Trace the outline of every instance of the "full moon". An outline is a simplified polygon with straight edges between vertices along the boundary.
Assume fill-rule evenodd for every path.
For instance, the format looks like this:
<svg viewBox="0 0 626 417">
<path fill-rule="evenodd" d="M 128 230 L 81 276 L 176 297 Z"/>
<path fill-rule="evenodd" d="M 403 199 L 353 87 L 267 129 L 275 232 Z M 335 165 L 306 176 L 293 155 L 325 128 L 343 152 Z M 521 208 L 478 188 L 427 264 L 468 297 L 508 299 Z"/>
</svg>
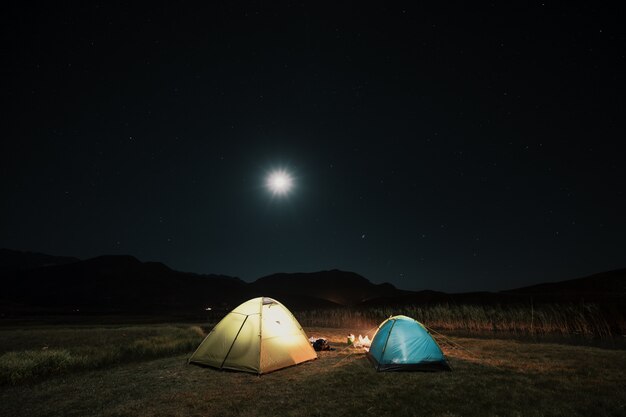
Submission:
<svg viewBox="0 0 626 417">
<path fill-rule="evenodd" d="M 284 195 L 288 193 L 293 186 L 293 181 L 291 176 L 287 172 L 283 170 L 278 170 L 280 171 L 275 171 L 269 174 L 266 184 L 269 190 L 275 195 Z"/>
</svg>

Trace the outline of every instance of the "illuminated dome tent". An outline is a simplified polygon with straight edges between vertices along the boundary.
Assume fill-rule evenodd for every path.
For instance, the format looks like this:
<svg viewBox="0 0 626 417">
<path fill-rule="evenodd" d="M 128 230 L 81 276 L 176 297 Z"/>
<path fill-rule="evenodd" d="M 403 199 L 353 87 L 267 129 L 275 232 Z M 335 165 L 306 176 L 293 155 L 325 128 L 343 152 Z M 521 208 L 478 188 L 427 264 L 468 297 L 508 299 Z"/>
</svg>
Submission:
<svg viewBox="0 0 626 417">
<path fill-rule="evenodd" d="M 276 300 L 266 297 L 258 297 L 245 302 L 234 309 L 219 322 L 207 336 L 189 359 L 189 363 L 211 366 L 220 369 L 228 369 L 263 374 L 310 360 L 316 359 L 317 355 L 311 346 L 306 335 L 298 322 L 286 307 Z"/>
<path fill-rule="evenodd" d="M 451 370 L 439 346 L 422 324 L 408 316 L 398 315 L 385 320 L 379 327 L 373 339 L 367 356 L 373 363 L 378 371 L 428 371 Z"/>
</svg>

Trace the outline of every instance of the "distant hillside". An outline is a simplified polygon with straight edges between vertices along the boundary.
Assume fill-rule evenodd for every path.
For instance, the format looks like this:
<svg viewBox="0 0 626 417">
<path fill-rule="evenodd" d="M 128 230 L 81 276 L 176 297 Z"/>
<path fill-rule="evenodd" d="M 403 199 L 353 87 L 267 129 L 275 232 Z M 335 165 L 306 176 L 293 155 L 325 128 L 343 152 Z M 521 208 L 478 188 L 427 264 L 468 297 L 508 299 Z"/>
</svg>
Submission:
<svg viewBox="0 0 626 417">
<path fill-rule="evenodd" d="M 278 297 L 286 295 L 304 295 L 326 300 L 339 305 L 354 305 L 378 297 L 384 296 L 395 297 L 407 292 L 399 290 L 389 283 L 381 284 L 374 284 L 365 278 L 353 272 L 340 271 L 336 270 L 307 273 L 279 273 L 261 278 L 249 285 L 255 294 L 265 294 Z"/>
<path fill-rule="evenodd" d="M 294 309 L 313 309 L 339 307 L 339 304 L 318 294 L 304 290 L 308 285 L 296 280 L 292 284 L 282 287 L 269 277 L 252 284 L 245 283 L 238 278 L 221 275 L 204 275 L 175 271 L 163 264 L 154 262 L 142 262 L 131 256 L 102 256 L 86 260 L 15 251 L 3 249 L 0 265 L 0 280 L 5 288 L 0 295 L 0 313 L 61 313 L 65 312 L 98 313 L 168 314 L 175 313 L 185 314 L 202 312 L 209 307 L 214 311 L 229 310 L 247 299 L 257 296 L 272 296 Z M 359 289 L 360 284 L 369 288 L 376 286 L 357 274 L 339 272 L 339 275 L 356 276 L 358 284 L 353 280 L 348 290 L 358 295 L 372 292 Z M 351 297 L 338 292 L 338 299 L 343 300 Z M 322 274 L 315 276 L 323 281 L 329 282 Z M 308 284 L 315 285 L 314 281 L 309 279 Z M 336 279 L 336 271 L 331 274 Z"/>
<path fill-rule="evenodd" d="M 585 277 L 557 282 L 545 283 L 500 292 L 503 294 L 533 296 L 539 299 L 557 299 L 570 301 L 575 300 L 584 300 L 591 301 L 611 299 L 622 299 L 626 298 L 626 269 L 619 269 L 595 274 Z"/>
<path fill-rule="evenodd" d="M 515 304 L 532 302 L 537 303 L 558 303 L 581 302 L 607 303 L 616 304 L 622 301 L 626 302 L 626 269 L 620 269 L 596 274 L 585 277 L 557 282 L 544 283 L 516 289 L 497 292 L 446 293 L 427 290 L 406 293 L 396 296 L 383 296 L 361 303 L 364 307 L 393 306 L 428 304 Z"/>
<path fill-rule="evenodd" d="M 230 306 L 233 297 L 237 298 L 237 292 L 247 285 L 237 278 L 217 275 L 200 275 L 174 271 L 161 263 L 141 262 L 132 256 L 102 256 L 95 258 L 66 264 L 62 264 L 4 272 L 2 279 L 6 290 L 2 296 L 4 305 L 28 305 L 37 310 L 46 309 L 53 311 L 114 312 L 154 313 L 161 311 L 198 311 L 206 306 L 223 304 Z"/>
<path fill-rule="evenodd" d="M 279 273 L 260 278 L 250 284 L 234 277 L 219 275 L 205 275 L 175 271 L 163 264 L 154 262 L 142 262 L 131 256 L 103 256 L 86 260 L 2 249 L 0 253 L 0 281 L 4 289 L 0 295 L 0 315 L 80 312 L 88 314 L 115 313 L 150 314 L 204 314 L 206 307 L 219 314 L 252 297 L 261 296 L 274 297 L 293 310 L 336 308 L 346 306 L 361 308 L 429 304 L 501 304 L 538 302 L 594 302 L 619 308 L 626 303 L 626 269 L 597 274 L 587 277 L 559 282 L 540 284 L 508 291 L 452 294 L 426 290 L 417 292 L 400 290 L 389 284 L 375 284 L 353 272 L 335 270 L 306 273 Z"/>
<path fill-rule="evenodd" d="M 79 259 L 73 257 L 55 256 L 32 252 L 17 251 L 3 248 L 0 248 L 0 271 L 13 271 L 23 269 L 28 269 L 46 266 L 67 264 L 79 261 Z"/>
</svg>

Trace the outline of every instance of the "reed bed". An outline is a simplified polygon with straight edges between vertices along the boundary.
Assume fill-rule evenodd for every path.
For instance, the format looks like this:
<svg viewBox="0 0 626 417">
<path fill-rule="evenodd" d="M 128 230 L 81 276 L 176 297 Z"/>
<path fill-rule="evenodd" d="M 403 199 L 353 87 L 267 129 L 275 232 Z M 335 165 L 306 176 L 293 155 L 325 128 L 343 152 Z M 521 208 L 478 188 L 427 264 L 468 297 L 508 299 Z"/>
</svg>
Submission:
<svg viewBox="0 0 626 417">
<path fill-rule="evenodd" d="M 370 328 L 377 325 L 390 316 L 401 314 L 414 318 L 432 329 L 473 333 L 498 332 L 519 335 L 545 335 L 578 336 L 603 339 L 623 334 L 625 329 L 623 317 L 608 317 L 605 311 L 593 304 L 576 305 L 572 304 L 549 304 L 537 306 L 527 305 L 507 306 L 493 305 L 459 305 L 443 304 L 441 305 L 429 305 L 358 309 L 341 308 L 326 310 L 311 310 L 297 312 L 297 318 L 303 326 L 346 328 Z"/>
</svg>

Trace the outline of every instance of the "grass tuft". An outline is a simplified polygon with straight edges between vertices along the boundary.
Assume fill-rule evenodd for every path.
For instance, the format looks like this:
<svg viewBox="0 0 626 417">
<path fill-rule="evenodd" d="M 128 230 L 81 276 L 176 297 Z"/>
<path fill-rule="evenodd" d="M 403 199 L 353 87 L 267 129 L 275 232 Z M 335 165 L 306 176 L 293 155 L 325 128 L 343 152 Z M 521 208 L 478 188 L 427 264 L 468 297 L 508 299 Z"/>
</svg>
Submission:
<svg viewBox="0 0 626 417">
<path fill-rule="evenodd" d="M 19 382 L 37 377 L 43 377 L 60 373 L 68 369 L 84 364 L 84 357 L 76 355 L 72 355 L 68 350 L 51 350 L 31 350 L 19 352 L 9 352 L 0 356 L 0 384 L 14 384 Z"/>
</svg>

